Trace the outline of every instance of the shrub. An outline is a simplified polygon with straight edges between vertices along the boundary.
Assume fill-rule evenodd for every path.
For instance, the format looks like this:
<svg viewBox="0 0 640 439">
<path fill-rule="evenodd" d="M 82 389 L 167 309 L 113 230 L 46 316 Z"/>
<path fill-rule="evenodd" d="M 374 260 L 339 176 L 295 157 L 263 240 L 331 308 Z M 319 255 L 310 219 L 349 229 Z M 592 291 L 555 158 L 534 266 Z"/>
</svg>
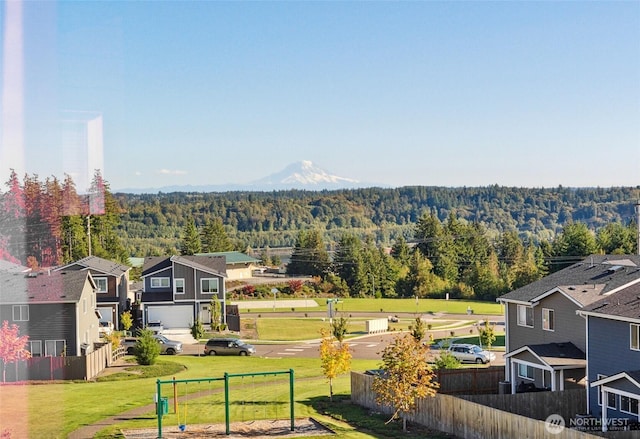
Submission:
<svg viewBox="0 0 640 439">
<path fill-rule="evenodd" d="M 153 336 L 153 332 L 147 329 L 140 330 L 140 335 L 136 342 L 135 349 L 135 356 L 138 363 L 142 365 L 153 365 L 160 354 L 160 346 Z"/>
<path fill-rule="evenodd" d="M 454 357 L 450 352 L 445 350 L 441 352 L 441 353 L 435 360 L 434 368 L 439 369 L 455 369 L 460 368 L 461 364 L 459 360 Z"/>
</svg>

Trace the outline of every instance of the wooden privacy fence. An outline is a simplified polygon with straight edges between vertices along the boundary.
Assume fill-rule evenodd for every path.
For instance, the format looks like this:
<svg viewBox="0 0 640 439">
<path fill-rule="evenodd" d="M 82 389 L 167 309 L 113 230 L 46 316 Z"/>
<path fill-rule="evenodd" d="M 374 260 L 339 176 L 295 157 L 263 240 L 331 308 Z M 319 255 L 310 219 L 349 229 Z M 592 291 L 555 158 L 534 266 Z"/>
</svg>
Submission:
<svg viewBox="0 0 640 439">
<path fill-rule="evenodd" d="M 500 381 L 504 379 L 504 367 L 500 366 L 492 366 L 488 368 L 484 367 L 475 368 L 453 369 L 446 369 L 434 371 L 437 380 L 440 385 L 438 393 L 447 394 L 490 394 L 498 392 Z"/>
<path fill-rule="evenodd" d="M 102 371 L 111 364 L 113 360 L 111 350 L 111 345 L 107 343 L 98 347 L 90 353 L 84 356 L 34 357 L 29 359 L 7 364 L 6 366 L 0 362 L 5 371 L 7 382 L 28 381 L 76 380 L 89 380 L 94 378 Z"/>
<path fill-rule="evenodd" d="M 560 435 L 548 430 L 545 422 L 520 415 L 504 411 L 476 402 L 454 396 L 439 393 L 434 397 L 430 397 L 418 400 L 416 412 L 407 419 L 412 422 L 466 439 L 486 439 L 507 438 L 530 439 L 594 439 L 598 437 L 584 432 L 565 428 Z M 355 372 L 351 372 L 351 396 L 352 402 L 367 408 L 391 415 L 392 411 L 389 407 L 383 407 L 376 403 L 375 394 L 372 390 L 374 376 Z M 575 394 L 562 395 L 566 392 L 553 392 L 557 398 L 567 399 L 574 398 Z M 551 392 L 538 392 L 530 394 L 531 398 L 539 397 Z M 574 413 L 557 413 L 568 419 L 576 415 Z M 533 405 L 544 404 L 533 399 L 529 402 Z M 491 395 L 501 397 L 519 395 Z M 569 407 L 569 403 L 563 403 L 561 407 Z"/>
</svg>

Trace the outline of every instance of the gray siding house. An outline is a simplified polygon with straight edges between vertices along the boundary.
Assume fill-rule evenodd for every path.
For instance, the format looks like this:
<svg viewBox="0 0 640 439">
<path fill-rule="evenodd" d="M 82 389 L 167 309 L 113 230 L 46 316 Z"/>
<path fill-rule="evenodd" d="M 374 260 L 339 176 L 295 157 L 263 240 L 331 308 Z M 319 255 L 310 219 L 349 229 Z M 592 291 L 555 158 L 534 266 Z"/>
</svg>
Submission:
<svg viewBox="0 0 640 439">
<path fill-rule="evenodd" d="M 142 309 L 143 319 L 143 326 L 153 321 L 161 321 L 166 328 L 189 328 L 197 319 L 206 324 L 211 323 L 211 313 L 210 308 L 212 300 L 216 300 L 220 303 L 222 317 L 226 312 L 225 294 L 226 264 L 224 256 L 194 255 L 190 256 L 152 257 L 145 258 L 142 274 L 143 287 L 139 297 Z"/>
<path fill-rule="evenodd" d="M 92 275 L 93 279 L 96 284 L 97 309 L 100 315 L 100 320 L 110 322 L 114 324 L 114 328 L 119 328 L 119 323 L 120 316 L 123 312 L 131 309 L 131 305 L 134 298 L 133 293 L 129 291 L 129 274 L 131 267 L 94 256 L 89 256 L 75 262 L 54 269 L 54 271 L 89 271 Z"/>
<path fill-rule="evenodd" d="M 505 377 L 514 393 L 521 387 L 533 386 L 553 391 L 584 385 L 587 363 L 586 350 L 585 319 L 577 311 L 640 281 L 640 272 L 636 269 L 640 262 L 640 256 L 616 255 L 593 255 L 580 262 L 523 287 L 510 292 L 497 299 L 505 306 L 506 347 L 505 360 Z"/>
<path fill-rule="evenodd" d="M 587 377 L 589 385 L 587 387 L 587 413 L 601 419 L 604 432 L 608 429 L 612 419 L 626 419 L 635 423 L 640 422 L 639 404 L 640 400 L 640 284 L 639 282 L 582 309 L 578 313 L 586 319 L 587 365 Z M 640 271 L 637 267 L 636 272 Z"/>
<path fill-rule="evenodd" d="M 94 342 L 100 342 L 98 327 L 99 321 L 96 311 L 95 283 L 87 271 L 58 272 L 0 273 L 0 321 L 6 321 L 10 324 L 16 324 L 20 329 L 20 334 L 29 336 L 28 349 L 34 357 L 43 356 L 72 356 L 83 355 L 92 350 Z"/>
</svg>

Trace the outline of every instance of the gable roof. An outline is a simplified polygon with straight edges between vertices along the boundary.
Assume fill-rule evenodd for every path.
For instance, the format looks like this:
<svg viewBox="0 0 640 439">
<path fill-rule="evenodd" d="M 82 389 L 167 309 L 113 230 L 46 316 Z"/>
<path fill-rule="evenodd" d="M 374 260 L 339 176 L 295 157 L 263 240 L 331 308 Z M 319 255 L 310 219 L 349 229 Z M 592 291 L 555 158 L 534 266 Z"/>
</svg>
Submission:
<svg viewBox="0 0 640 439">
<path fill-rule="evenodd" d="M 579 262 L 568 267 L 499 297 L 498 301 L 510 302 L 531 303 L 536 301 L 555 291 L 561 292 L 574 301 L 584 306 L 599 300 L 604 296 L 610 294 L 627 285 L 640 281 L 640 255 L 592 255 Z"/>
<path fill-rule="evenodd" d="M 586 365 L 586 354 L 571 342 L 564 342 L 562 343 L 550 343 L 534 345 L 527 345 L 506 354 L 504 358 L 516 357 L 521 353 L 527 351 L 534 355 L 542 364 L 548 367 L 557 369 L 565 367 L 582 367 Z"/>
<path fill-rule="evenodd" d="M 635 370 L 631 371 L 622 371 L 617 374 L 602 378 L 591 383 L 589 387 L 596 387 L 602 385 L 622 379 L 628 380 L 632 383 L 637 387 L 640 388 L 640 370 Z"/>
<path fill-rule="evenodd" d="M 142 276 L 144 277 L 162 270 L 171 268 L 173 263 L 178 263 L 184 265 L 203 271 L 226 277 L 226 265 L 224 256 L 214 256 L 198 255 L 180 256 L 179 255 L 168 257 L 149 257 L 145 258 L 145 262 L 143 267 Z"/>
<path fill-rule="evenodd" d="M 244 253 L 236 251 L 229 251 L 227 252 L 222 252 L 200 253 L 196 254 L 196 256 L 224 256 L 226 260 L 226 265 L 245 264 L 255 263 L 260 262 L 260 260 L 247 255 Z"/>
<path fill-rule="evenodd" d="M 16 273 L 0 273 L 0 303 L 4 304 L 49 303 L 74 303 L 80 300 L 86 282 L 90 281 L 94 289 L 95 287 L 88 271 L 54 271 L 50 273 L 42 272 L 27 275 Z"/>
<path fill-rule="evenodd" d="M 70 267 L 75 266 L 93 270 L 104 274 L 118 277 L 130 270 L 131 267 L 112 261 L 94 256 L 89 256 L 79 260 L 57 268 L 54 271 L 64 270 Z"/>
<path fill-rule="evenodd" d="M 585 315 L 593 315 L 598 317 L 609 318 L 640 320 L 640 283 L 636 283 L 621 290 L 609 296 L 602 298 L 598 301 L 583 308 L 579 313 Z"/>
</svg>

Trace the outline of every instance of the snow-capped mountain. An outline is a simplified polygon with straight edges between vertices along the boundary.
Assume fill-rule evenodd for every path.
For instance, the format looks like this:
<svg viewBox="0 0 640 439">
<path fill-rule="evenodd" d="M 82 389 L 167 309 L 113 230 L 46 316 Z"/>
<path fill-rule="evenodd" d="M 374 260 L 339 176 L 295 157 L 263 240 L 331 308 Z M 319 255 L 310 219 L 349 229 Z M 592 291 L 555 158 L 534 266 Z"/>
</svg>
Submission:
<svg viewBox="0 0 640 439">
<path fill-rule="evenodd" d="M 291 164 L 281 171 L 251 183 L 256 186 L 283 185 L 290 188 L 302 186 L 312 186 L 312 189 L 316 189 L 320 186 L 351 187 L 359 183 L 357 180 L 349 178 L 332 175 L 323 169 L 313 164 L 311 161 L 304 160 L 299 162 Z"/>
</svg>

